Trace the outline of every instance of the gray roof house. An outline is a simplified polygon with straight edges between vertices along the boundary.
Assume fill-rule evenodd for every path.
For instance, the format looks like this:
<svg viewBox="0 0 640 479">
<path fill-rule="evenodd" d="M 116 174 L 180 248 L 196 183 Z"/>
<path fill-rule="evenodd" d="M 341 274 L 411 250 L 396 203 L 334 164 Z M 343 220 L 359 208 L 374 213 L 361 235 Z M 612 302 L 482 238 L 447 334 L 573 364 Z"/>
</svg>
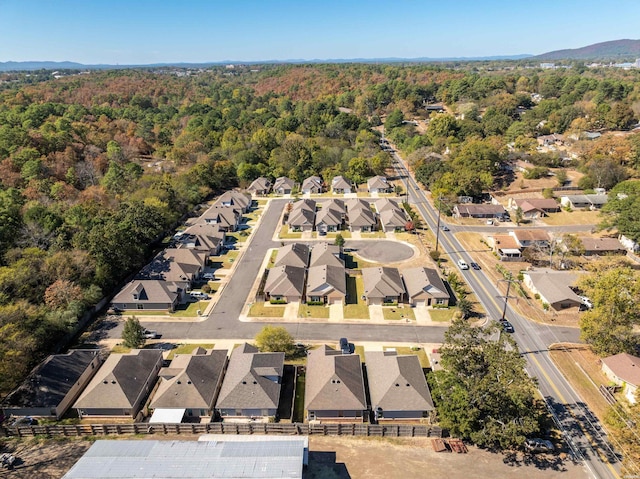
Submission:
<svg viewBox="0 0 640 479">
<path fill-rule="evenodd" d="M 447 289 L 437 270 L 431 268 L 421 267 L 402 270 L 402 276 L 406 289 L 409 303 L 413 306 L 432 306 L 437 305 L 448 306 L 450 297 Z"/>
<path fill-rule="evenodd" d="M 377 220 L 376 215 L 371 208 L 369 202 L 359 199 L 353 199 L 346 204 L 347 208 L 348 222 L 350 231 L 363 232 L 368 232 L 375 231 L 377 224 Z"/>
<path fill-rule="evenodd" d="M 278 249 L 278 253 L 275 259 L 274 265 L 275 267 L 288 265 L 305 268 L 309 264 L 310 252 L 310 248 L 306 244 L 300 243 L 290 243 Z"/>
<path fill-rule="evenodd" d="M 522 209 L 524 219 L 533 219 L 546 216 L 549 213 L 560 211 L 560 204 L 553 198 L 546 199 L 542 198 L 524 198 L 520 199 L 516 198 L 509 198 L 509 208 L 514 211 L 518 208 Z"/>
<path fill-rule="evenodd" d="M 351 420 L 355 418 L 364 420 L 367 408 L 362 367 L 359 355 L 355 354 L 344 355 L 325 345 L 320 348 L 308 351 L 305 390 L 305 408 L 309 420 L 345 418 Z"/>
<path fill-rule="evenodd" d="M 304 298 L 304 289 L 306 273 L 306 268 L 286 265 L 274 267 L 269 270 L 264 289 L 265 294 L 268 300 L 292 302 L 301 302 Z"/>
<path fill-rule="evenodd" d="M 183 247 L 205 252 L 210 256 L 214 256 L 219 254 L 225 241 L 226 234 L 217 225 L 207 224 L 196 224 L 187 228 L 180 236 L 176 238 L 177 247 Z"/>
<path fill-rule="evenodd" d="M 213 205 L 201 216 L 200 220 L 207 224 L 216 226 L 221 230 L 225 232 L 235 232 L 242 220 L 242 209 L 238 206 Z"/>
<path fill-rule="evenodd" d="M 453 210 L 453 216 L 458 218 L 462 217 L 483 218 L 502 218 L 507 216 L 507 213 L 505 209 L 502 205 L 465 203 L 454 205 Z"/>
<path fill-rule="evenodd" d="M 300 232 L 301 231 L 313 231 L 315 223 L 316 207 L 316 201 L 309 199 L 302 199 L 302 200 L 294 202 L 288 217 L 287 224 L 289 227 L 290 231 Z"/>
<path fill-rule="evenodd" d="M 262 196 L 267 195 L 271 190 L 272 185 L 270 180 L 265 177 L 259 177 L 253 181 L 247 189 L 251 193 L 255 195 Z"/>
<path fill-rule="evenodd" d="M 372 410 L 379 421 L 401 419 L 415 420 L 427 417 L 429 412 L 434 410 L 434 406 L 424 373 L 417 355 L 397 355 L 396 351 L 366 351 L 365 357 Z"/>
<path fill-rule="evenodd" d="M 79 417 L 90 416 L 123 416 L 136 418 L 146 399 L 156 382 L 163 358 L 161 350 L 150 349 L 134 350 L 126 354 L 111 354 L 100 368 L 84 391 L 73 406 L 78 412 Z"/>
<path fill-rule="evenodd" d="M 5 398 L 0 406 L 5 416 L 32 416 L 45 417 L 59 420 L 78 397 L 98 369 L 101 363 L 100 355 L 98 350 L 71 350 L 65 354 L 50 355 L 36 367 L 22 384 Z"/>
<path fill-rule="evenodd" d="M 276 415 L 280 398 L 281 382 L 284 366 L 284 353 L 262 353 L 255 347 L 246 343 L 234 349 L 231 355 L 225 377 L 216 404 L 216 409 L 221 417 L 268 417 Z"/>
<path fill-rule="evenodd" d="M 587 237 L 581 237 L 580 240 L 584 248 L 584 256 L 609 255 L 617 254 L 626 255 L 627 251 L 623 244 L 616 238 L 611 238 L 603 237 L 599 238 Z"/>
<path fill-rule="evenodd" d="M 546 269 L 538 269 L 523 272 L 524 283 L 531 291 L 534 295 L 538 294 L 543 303 L 549 304 L 553 309 L 558 310 L 574 307 L 580 307 L 582 300 L 571 288 L 578 278 L 578 274 L 564 271 L 557 271 Z"/>
<path fill-rule="evenodd" d="M 389 183 L 387 178 L 383 176 L 377 175 L 367 180 L 367 188 L 370 193 L 389 193 L 393 191 L 393 186 Z"/>
<path fill-rule="evenodd" d="M 301 188 L 302 194 L 319 194 L 323 192 L 323 181 L 320 177 L 316 176 L 310 176 L 303 181 Z"/>
<path fill-rule="evenodd" d="M 278 194 L 284 195 L 286 194 L 290 194 L 295 186 L 295 181 L 287 177 L 278 177 L 275 181 L 273 187 L 273 191 Z"/>
<path fill-rule="evenodd" d="M 353 188 L 351 182 L 344 177 L 345 176 L 340 175 L 333 178 L 331 185 L 332 193 L 337 194 L 347 194 L 352 193 Z"/>
<path fill-rule="evenodd" d="M 309 263 L 310 267 L 318 265 L 331 265 L 344 267 L 345 264 L 342 258 L 341 249 L 339 246 L 325 242 L 314 243 L 314 244 L 311 250 L 311 255 Z"/>
<path fill-rule="evenodd" d="M 343 201 L 339 199 L 333 199 L 333 200 L 322 202 L 321 206 L 316 215 L 316 229 L 320 234 L 339 231 L 343 228 L 346 212 L 345 205 Z"/>
<path fill-rule="evenodd" d="M 375 205 L 378 212 L 380 222 L 383 232 L 405 230 L 407 222 L 410 220 L 405 210 L 395 201 L 386 198 L 376 201 Z"/>
<path fill-rule="evenodd" d="M 344 266 L 328 265 L 315 265 L 308 269 L 307 280 L 307 288 L 306 293 L 307 301 L 316 302 L 321 302 L 327 304 L 343 304 L 346 296 L 346 271 Z"/>
<path fill-rule="evenodd" d="M 227 363 L 227 350 L 208 350 L 198 347 L 190 354 L 176 354 L 167 368 L 162 368 L 159 373 L 160 381 L 150 405 L 150 409 L 178 409 L 183 410 L 187 417 L 212 417 L 215 401 L 221 386 L 223 374 Z"/>
<path fill-rule="evenodd" d="M 186 290 L 189 285 L 188 281 L 177 282 L 160 280 L 153 279 L 145 280 L 134 279 L 125 285 L 116 295 L 111 302 L 111 307 L 124 311 L 129 310 L 141 310 L 174 311 L 177 305 L 186 302 Z"/>
<path fill-rule="evenodd" d="M 208 255 L 204 252 L 186 248 L 167 248 L 156 255 L 156 257 L 137 274 L 136 279 L 150 279 L 161 280 L 171 282 L 186 282 L 191 283 L 199 278 L 203 271 Z"/>
<path fill-rule="evenodd" d="M 374 267 L 370 268 L 362 268 L 362 273 L 364 285 L 364 294 L 368 305 L 382 305 L 386 303 L 402 302 L 404 298 L 405 292 L 403 281 L 397 268 L 385 267 Z"/>
<path fill-rule="evenodd" d="M 251 208 L 252 200 L 250 196 L 242 192 L 236 191 L 225 191 L 214 203 L 214 205 L 231 206 L 240 207 L 245 214 Z"/>
<path fill-rule="evenodd" d="M 561 196 L 560 199 L 561 205 L 573 209 L 587 209 L 594 210 L 602 208 L 608 201 L 608 196 L 605 194 L 589 194 L 585 195 L 571 195 Z"/>
</svg>

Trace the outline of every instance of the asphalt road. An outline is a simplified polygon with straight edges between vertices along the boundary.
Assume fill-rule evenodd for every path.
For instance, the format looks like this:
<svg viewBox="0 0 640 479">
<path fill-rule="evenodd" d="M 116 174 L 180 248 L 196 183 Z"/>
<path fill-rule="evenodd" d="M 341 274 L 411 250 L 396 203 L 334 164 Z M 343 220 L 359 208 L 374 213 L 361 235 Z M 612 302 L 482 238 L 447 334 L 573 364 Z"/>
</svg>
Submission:
<svg viewBox="0 0 640 479">
<path fill-rule="evenodd" d="M 608 478 L 619 477 L 619 460 L 608 441 L 606 435 L 595 417 L 588 409 L 579 396 L 568 384 L 551 359 L 548 349 L 549 344 L 562 341 L 578 341 L 577 328 L 563 328 L 539 324 L 526 319 L 507 307 L 505 316 L 513 325 L 515 329 L 513 337 L 527 361 L 527 370 L 530 376 L 537 378 L 539 389 L 572 451 L 575 457 L 583 462 L 590 476 L 597 478 Z M 501 285 L 502 293 L 492 284 L 483 271 L 470 270 L 458 270 L 476 294 L 491 318 L 498 319 L 502 317 L 506 284 Z M 406 189 L 409 193 L 411 202 L 415 204 L 432 230 L 437 231 L 437 212 L 428 202 L 424 193 L 410 175 L 400 157 L 394 154 L 397 164 L 396 169 L 399 175 L 404 178 Z M 441 249 L 455 265 L 459 259 L 463 259 L 468 263 L 474 260 L 472 256 L 464 250 L 453 234 L 459 228 L 448 225 L 452 231 L 448 232 L 439 231 Z M 496 227 L 489 227 L 490 232 Z"/>
</svg>

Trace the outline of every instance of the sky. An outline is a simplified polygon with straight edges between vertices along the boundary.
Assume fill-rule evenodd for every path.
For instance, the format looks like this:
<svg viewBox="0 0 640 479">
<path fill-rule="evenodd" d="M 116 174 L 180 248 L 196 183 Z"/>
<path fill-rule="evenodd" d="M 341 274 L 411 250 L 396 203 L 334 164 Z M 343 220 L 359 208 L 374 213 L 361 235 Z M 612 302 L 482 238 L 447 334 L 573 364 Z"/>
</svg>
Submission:
<svg viewBox="0 0 640 479">
<path fill-rule="evenodd" d="M 260 61 L 297 59 L 416 58 L 470 57 L 543 53 L 564 48 L 576 48 L 604 41 L 640 37 L 640 0 L 432 0 L 19 0 L 0 0 L 0 61 L 73 61 L 88 64 L 144 64 L 170 62 Z"/>
</svg>

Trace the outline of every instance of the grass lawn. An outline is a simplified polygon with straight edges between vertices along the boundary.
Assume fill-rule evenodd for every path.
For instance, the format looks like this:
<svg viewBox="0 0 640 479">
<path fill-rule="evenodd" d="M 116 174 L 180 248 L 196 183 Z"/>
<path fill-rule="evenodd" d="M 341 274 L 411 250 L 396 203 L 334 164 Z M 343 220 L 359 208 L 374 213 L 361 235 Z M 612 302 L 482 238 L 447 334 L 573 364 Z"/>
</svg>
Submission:
<svg viewBox="0 0 640 479">
<path fill-rule="evenodd" d="M 540 220 L 548 225 L 559 226 L 572 224 L 577 225 L 582 224 L 587 225 L 594 224 L 598 224 L 602 218 L 599 211 L 592 211 L 576 210 L 569 212 L 563 210 L 557 213 L 550 213 L 548 217 L 545 217 Z"/>
<path fill-rule="evenodd" d="M 362 276 L 347 276 L 347 287 L 348 299 L 347 303 L 344 307 L 344 318 L 349 319 L 370 319 L 368 306 L 365 301 L 361 300 L 361 298 L 364 293 L 364 286 Z"/>
<path fill-rule="evenodd" d="M 208 304 L 208 301 L 197 301 L 195 302 L 191 302 L 183 305 L 179 305 L 173 313 L 169 313 L 170 316 L 185 317 L 198 317 L 197 311 L 200 310 L 201 312 L 204 311 Z"/>
<path fill-rule="evenodd" d="M 417 350 L 413 350 L 409 347 L 402 347 L 386 346 L 382 349 L 386 350 L 391 349 L 396 349 L 398 355 L 414 355 L 418 356 L 419 361 L 422 368 L 425 369 L 430 367 L 430 363 L 427 354 L 423 348 L 418 348 Z"/>
<path fill-rule="evenodd" d="M 213 349 L 215 345 L 211 343 L 195 343 L 191 344 L 182 344 L 178 345 L 175 349 L 171 350 L 167 358 L 172 360 L 176 354 L 191 354 L 196 348 L 200 347 L 204 349 Z"/>
<path fill-rule="evenodd" d="M 223 261 L 221 267 L 225 269 L 230 268 L 233 263 L 236 259 L 239 253 L 237 250 L 232 250 L 227 252 L 224 256 L 222 256 Z"/>
<path fill-rule="evenodd" d="M 276 258 L 278 253 L 278 250 L 276 249 L 272 251 L 267 265 L 267 269 L 273 267 Z"/>
<path fill-rule="evenodd" d="M 349 269 L 359 269 L 369 267 L 376 266 L 379 264 L 377 263 L 370 262 L 357 257 L 352 254 L 348 253 L 344 255 L 345 262 L 345 266 Z"/>
<path fill-rule="evenodd" d="M 415 321 L 415 316 L 412 308 L 406 307 L 383 307 L 383 314 L 385 320 L 403 320 L 408 318 Z"/>
<path fill-rule="evenodd" d="M 305 417 L 304 412 L 304 394 L 306 378 L 306 374 L 302 371 L 297 378 L 295 393 L 293 413 L 292 422 L 296 422 L 300 423 L 304 422 Z"/>
<path fill-rule="evenodd" d="M 244 214 L 244 217 L 247 218 L 247 222 L 256 221 L 262 215 L 262 211 L 260 210 L 256 210 L 249 213 Z"/>
<path fill-rule="evenodd" d="M 381 231 L 375 231 L 377 232 L 365 233 L 361 233 L 361 237 L 364 238 L 382 238 L 380 239 L 386 238 L 385 232 Z"/>
<path fill-rule="evenodd" d="M 267 199 L 258 199 L 256 202 L 259 207 L 263 207 L 267 205 L 268 201 Z"/>
<path fill-rule="evenodd" d="M 120 354 L 125 354 L 130 352 L 132 348 L 125 347 L 125 346 L 121 344 L 117 344 L 111 349 L 111 353 Z"/>
<path fill-rule="evenodd" d="M 235 231 L 237 232 L 232 232 L 226 233 L 227 238 L 229 238 L 233 237 L 236 241 L 234 242 L 239 243 L 246 241 L 249 235 L 248 231 L 244 230 L 246 231 L 241 232 Z"/>
<path fill-rule="evenodd" d="M 300 232 L 289 232 L 287 226 L 285 225 L 284 224 L 280 231 L 278 237 L 282 239 L 298 239 L 302 238 L 302 233 Z"/>
<path fill-rule="evenodd" d="M 122 318 L 127 318 L 135 316 L 137 317 L 146 316 L 168 316 L 169 314 L 167 310 L 162 311 L 140 310 L 126 310 L 121 313 Z"/>
<path fill-rule="evenodd" d="M 208 281 L 208 283 L 207 283 L 210 288 L 211 293 L 215 293 L 216 292 L 220 289 L 221 285 L 222 284 L 218 281 Z"/>
<path fill-rule="evenodd" d="M 452 320 L 453 316 L 458 309 L 451 307 L 447 309 L 443 308 L 431 309 L 428 311 L 432 320 L 436 322 L 447 322 Z"/>
<path fill-rule="evenodd" d="M 342 231 L 332 232 L 328 232 L 326 236 L 327 238 L 331 238 L 333 239 L 339 234 L 345 239 L 349 239 L 352 237 L 351 232 L 352 231 L 346 230 L 340 230 Z"/>
<path fill-rule="evenodd" d="M 301 302 L 298 312 L 298 316 L 302 318 L 317 318 L 328 319 L 329 317 L 330 307 L 323 305 L 308 305 Z"/>
<path fill-rule="evenodd" d="M 269 303 L 259 302 L 253 304 L 250 309 L 249 316 L 254 317 L 284 317 L 285 306 L 276 306 L 266 305 Z"/>
<path fill-rule="evenodd" d="M 364 364 L 365 360 L 365 350 L 363 346 L 355 346 L 355 349 L 354 354 L 356 354 L 360 356 L 360 359 Z M 338 345 L 335 349 L 340 350 L 339 346 Z"/>
</svg>

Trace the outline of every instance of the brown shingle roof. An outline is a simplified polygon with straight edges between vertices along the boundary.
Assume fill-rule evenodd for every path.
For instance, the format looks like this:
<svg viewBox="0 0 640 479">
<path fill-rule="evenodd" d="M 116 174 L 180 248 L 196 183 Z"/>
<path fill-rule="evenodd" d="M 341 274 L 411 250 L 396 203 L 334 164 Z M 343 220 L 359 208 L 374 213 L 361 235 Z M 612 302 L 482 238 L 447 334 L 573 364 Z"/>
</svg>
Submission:
<svg viewBox="0 0 640 479">
<path fill-rule="evenodd" d="M 616 355 L 610 356 L 601 360 L 616 376 L 625 382 L 635 386 L 640 386 L 640 357 L 634 356 L 627 353 L 621 353 Z"/>
<path fill-rule="evenodd" d="M 364 285 L 364 294 L 369 298 L 380 298 L 400 296 L 404 293 L 404 286 L 397 268 L 383 267 L 375 267 L 371 268 L 362 268 L 362 273 Z"/>
<path fill-rule="evenodd" d="M 423 267 L 406 269 L 402 271 L 402 275 L 407 292 L 410 298 L 424 292 L 435 298 L 444 299 L 449 299 L 449 295 L 445 286 L 437 271 L 434 269 Z"/>
<path fill-rule="evenodd" d="M 308 245 L 301 243 L 291 243 L 279 248 L 274 264 L 275 267 L 289 265 L 299 267 L 307 267 L 310 255 L 310 249 Z"/>
</svg>

